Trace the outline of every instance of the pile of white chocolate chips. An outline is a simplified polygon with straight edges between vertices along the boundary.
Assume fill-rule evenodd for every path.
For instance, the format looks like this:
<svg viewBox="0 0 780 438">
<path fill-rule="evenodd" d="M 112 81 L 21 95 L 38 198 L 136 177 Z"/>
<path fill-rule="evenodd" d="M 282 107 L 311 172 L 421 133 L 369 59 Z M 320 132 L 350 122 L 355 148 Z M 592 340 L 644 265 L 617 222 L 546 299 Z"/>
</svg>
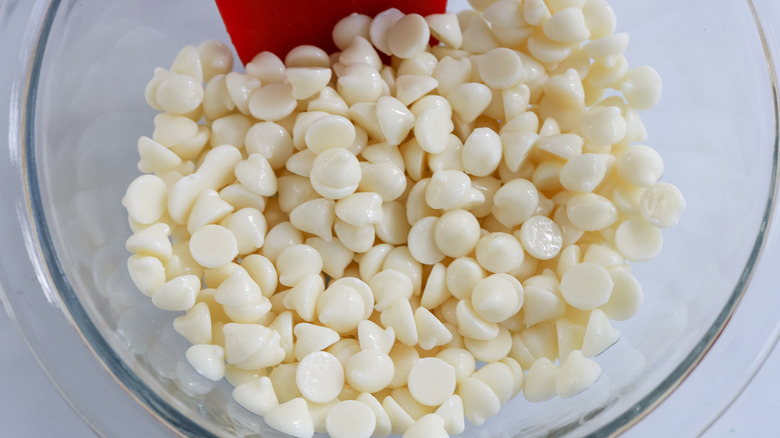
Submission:
<svg viewBox="0 0 780 438">
<path fill-rule="evenodd" d="M 212 41 L 182 49 L 169 70 L 158 67 L 145 92 L 149 104 L 158 111 L 152 136 L 138 140 L 141 176 L 131 183 L 123 200 L 134 233 L 127 241 L 129 271 L 135 284 L 160 309 L 187 313 L 175 318 L 174 328 L 192 344 L 185 356 L 201 376 L 234 384 L 234 400 L 278 430 L 299 438 L 326 431 L 332 437 L 444 437 L 464 431 L 465 419 L 479 426 L 520 392 L 531 402 L 576 395 L 600 377 L 600 366 L 592 360 L 620 337 L 609 321 L 631 318 L 642 302 L 642 290 L 628 263 L 651 260 L 662 248 L 661 228 L 675 225 L 686 203 L 676 186 L 659 181 L 664 167 L 658 152 L 642 144 L 647 134 L 637 111 L 653 108 L 661 94 L 661 79 L 650 66 L 630 68 L 623 54 L 630 37 L 615 32 L 615 14 L 604 0 L 478 0 L 473 10 L 422 17 L 389 9 L 373 18 L 353 13 L 339 22 L 332 35 L 339 52 L 331 54 L 311 45 L 294 48 L 283 60 L 268 52 L 258 54 L 243 73 L 233 71 L 233 56 L 227 45 Z"/>
</svg>

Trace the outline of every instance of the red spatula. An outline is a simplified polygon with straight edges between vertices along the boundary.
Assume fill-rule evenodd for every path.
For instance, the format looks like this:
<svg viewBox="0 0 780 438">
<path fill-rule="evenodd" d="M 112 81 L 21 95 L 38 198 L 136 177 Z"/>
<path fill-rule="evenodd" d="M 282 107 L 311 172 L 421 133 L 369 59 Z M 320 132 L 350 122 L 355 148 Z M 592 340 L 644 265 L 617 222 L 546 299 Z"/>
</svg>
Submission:
<svg viewBox="0 0 780 438">
<path fill-rule="evenodd" d="M 228 32 L 239 56 L 245 65 L 258 53 L 268 50 L 283 58 L 291 48 L 304 44 L 311 44 L 322 48 L 330 53 L 336 50 L 331 35 L 332 29 L 339 20 L 354 12 L 373 16 L 386 9 L 394 7 L 407 14 L 414 13 L 425 15 L 445 12 L 447 0 L 215 0 Z"/>
</svg>

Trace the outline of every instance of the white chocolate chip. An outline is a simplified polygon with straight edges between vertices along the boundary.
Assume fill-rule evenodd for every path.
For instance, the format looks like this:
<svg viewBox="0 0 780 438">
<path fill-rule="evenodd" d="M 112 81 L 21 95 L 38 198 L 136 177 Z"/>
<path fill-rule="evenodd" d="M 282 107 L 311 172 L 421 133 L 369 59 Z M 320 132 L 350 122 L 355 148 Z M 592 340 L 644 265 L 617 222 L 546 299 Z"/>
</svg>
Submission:
<svg viewBox="0 0 780 438">
<path fill-rule="evenodd" d="M 401 18 L 390 27 L 387 37 L 388 48 L 393 55 L 402 58 L 411 58 L 422 52 L 427 46 L 430 36 L 430 32 L 428 24 L 424 18 L 418 14 L 410 14 Z"/>
<path fill-rule="evenodd" d="M 330 60 L 328 54 L 321 48 L 311 45 L 300 45 L 290 50 L 285 57 L 284 63 L 287 68 L 306 67 L 313 67 L 330 68 Z"/>
<path fill-rule="evenodd" d="M 233 102 L 235 106 L 242 114 L 250 114 L 250 99 L 254 92 L 260 88 L 262 84 L 258 79 L 243 73 L 235 72 L 229 72 L 225 78 L 225 85 L 230 98 Z"/>
<path fill-rule="evenodd" d="M 643 217 L 651 224 L 657 227 L 662 228 L 672 227 L 677 224 L 685 208 L 686 204 L 684 197 L 678 188 L 670 183 L 660 182 L 652 185 L 643 192 L 639 202 L 640 211 Z"/>
<path fill-rule="evenodd" d="M 663 161 L 657 151 L 645 145 L 635 145 L 630 147 L 618 157 L 617 164 L 618 173 L 621 179 L 631 184 L 642 187 L 648 187 L 658 181 L 662 175 L 664 168 Z"/>
<path fill-rule="evenodd" d="M 380 320 L 385 327 L 392 328 L 396 335 L 397 340 L 409 346 L 415 346 L 418 342 L 418 334 L 413 312 L 409 301 L 400 298 L 395 300 L 391 306 L 385 310 L 381 312 Z"/>
<path fill-rule="evenodd" d="M 400 100 L 390 96 L 384 96 L 379 98 L 376 109 L 379 126 L 384 136 L 390 145 L 398 145 L 402 143 L 415 124 L 415 117 Z"/>
<path fill-rule="evenodd" d="M 248 410 L 258 415 L 266 415 L 271 409 L 276 408 L 279 404 L 278 400 L 273 388 L 271 380 L 266 375 L 241 384 L 235 387 L 232 394 L 233 398 L 242 406 Z"/>
<path fill-rule="evenodd" d="M 633 69 L 628 72 L 622 84 L 621 89 L 629 104 L 635 108 L 641 110 L 646 110 L 655 106 L 660 99 L 662 87 L 661 79 L 657 72 L 652 68 L 647 66 L 641 66 Z"/>
<path fill-rule="evenodd" d="M 467 193 L 468 190 L 471 186 L 471 181 L 468 175 L 463 172 L 454 170 L 443 170 L 434 173 L 425 191 L 425 199 L 428 206 L 435 209 L 449 209 L 455 207 Z"/>
<path fill-rule="evenodd" d="M 252 116 L 259 120 L 270 121 L 279 121 L 290 115 L 294 110 L 297 104 L 293 93 L 293 89 L 291 85 L 282 83 L 272 83 L 263 86 L 254 91 L 248 101 L 248 109 Z"/>
<path fill-rule="evenodd" d="M 377 193 L 356 193 L 340 200 L 335 205 L 335 215 L 345 222 L 351 225 L 360 227 L 379 223 L 383 220 L 382 198 Z"/>
<path fill-rule="evenodd" d="M 261 52 L 254 57 L 246 66 L 247 73 L 252 76 L 258 79 L 264 84 L 281 82 L 285 76 L 285 66 L 282 60 L 277 56 L 270 52 Z"/>
<path fill-rule="evenodd" d="M 397 199 L 404 193 L 407 183 L 406 177 L 402 168 L 386 162 L 378 162 L 361 166 L 362 178 L 357 189 L 364 192 L 376 192 L 384 201 L 392 201 Z"/>
<path fill-rule="evenodd" d="M 583 7 L 583 12 L 587 26 L 591 33 L 591 39 L 602 38 L 612 34 L 616 26 L 616 19 L 614 11 L 608 3 L 604 0 L 587 0 Z"/>
<path fill-rule="evenodd" d="M 367 64 L 378 70 L 382 70 L 382 61 L 374 48 L 368 40 L 369 36 L 366 34 L 365 36 L 359 35 L 354 37 L 338 56 L 339 62 L 344 65 L 361 64 Z"/>
<path fill-rule="evenodd" d="M 411 75 L 401 75 L 396 78 L 396 97 L 405 105 L 410 105 L 438 87 L 438 82 L 435 78 L 427 76 Z M 416 116 L 421 117 L 422 113 Z"/>
<path fill-rule="evenodd" d="M 444 420 L 439 415 L 432 413 L 423 416 L 412 425 L 409 428 L 403 435 L 403 438 L 445 438 L 449 436 L 444 426 Z"/>
<path fill-rule="evenodd" d="M 450 434 L 460 434 L 465 430 L 464 411 L 463 400 L 458 394 L 454 394 L 449 398 L 434 412 L 443 419 L 445 431 Z"/>
<path fill-rule="evenodd" d="M 382 405 L 390 420 L 391 424 L 391 434 L 403 434 L 414 424 L 415 420 L 398 404 L 392 396 L 389 395 L 382 400 Z"/>
<path fill-rule="evenodd" d="M 556 395 L 556 389 L 557 383 L 560 373 L 560 369 L 556 366 L 546 357 L 542 357 L 535 360 L 527 372 L 523 387 L 523 396 L 530 402 L 540 402 L 548 400 Z"/>
<path fill-rule="evenodd" d="M 564 43 L 574 43 L 586 40 L 590 37 L 590 32 L 587 27 L 582 9 L 574 7 L 569 7 L 556 12 L 545 22 L 543 26 L 544 34 L 552 40 Z"/>
<path fill-rule="evenodd" d="M 512 344 L 512 338 L 508 330 L 501 326 L 497 335 L 493 338 L 489 340 L 480 340 L 464 337 L 464 345 L 473 355 L 475 359 L 487 363 L 499 361 L 507 356 L 511 350 Z"/>
<path fill-rule="evenodd" d="M 507 89 L 519 83 L 523 76 L 522 61 L 517 53 L 509 48 L 501 48 L 493 49 L 480 58 L 478 67 L 480 75 L 485 84 L 494 89 Z"/>
<path fill-rule="evenodd" d="M 327 433 L 327 425 L 326 427 L 327 416 L 331 409 L 341 402 L 338 398 L 326 403 L 315 403 L 307 400 L 307 403 L 312 420 L 315 434 L 323 433 Z M 345 391 L 348 389 L 345 386 Z"/>
<path fill-rule="evenodd" d="M 488 87 L 480 83 L 468 82 L 453 85 L 451 90 L 446 94 L 452 106 L 452 111 L 460 117 L 463 122 L 470 123 L 477 119 L 489 106 L 493 97 L 491 91 Z"/>
<path fill-rule="evenodd" d="M 373 44 L 377 49 L 386 54 L 390 54 L 388 43 L 388 34 L 391 27 L 405 15 L 402 12 L 394 8 L 390 8 L 376 15 L 373 19 L 370 25 L 369 32 L 370 37 Z"/>
<path fill-rule="evenodd" d="M 562 363 L 559 375 L 556 382 L 556 393 L 563 398 L 569 398 L 581 392 L 591 385 L 597 380 L 601 373 L 601 369 L 597 363 L 587 358 L 578 350 L 574 350 L 569 355 Z"/>
<path fill-rule="evenodd" d="M 408 300 L 412 296 L 414 288 L 413 284 L 410 278 L 402 272 L 392 269 L 385 269 L 373 276 L 369 282 L 372 291 L 376 302 L 375 309 L 381 312 L 387 309 L 399 298 Z"/>
<path fill-rule="evenodd" d="M 482 267 L 491 272 L 496 273 L 507 273 L 519 268 L 525 258 L 525 253 L 519 240 L 510 234 L 498 232 L 488 234 L 482 237 L 477 244 L 475 252 L 477 260 Z"/>
<path fill-rule="evenodd" d="M 201 344 L 199 345 L 194 345 L 188 348 L 185 354 L 187 360 L 198 373 L 204 377 L 212 381 L 220 381 L 224 376 L 225 371 L 224 350 L 220 345 L 209 345 Z"/>
<path fill-rule="evenodd" d="M 380 402 L 372 394 L 366 393 L 361 393 L 356 398 L 356 400 L 365 404 L 372 410 L 375 416 L 375 427 L 372 436 L 379 437 L 387 437 L 391 432 L 392 427 L 390 419 L 387 413 Z"/>
<path fill-rule="evenodd" d="M 258 254 L 251 254 L 243 258 L 241 265 L 249 274 L 252 278 L 260 287 L 264 296 L 269 297 L 275 292 L 278 280 L 278 275 L 274 266 L 268 258 Z"/>
<path fill-rule="evenodd" d="M 447 212 L 439 218 L 436 222 L 434 230 L 434 240 L 437 247 L 446 256 L 455 258 L 465 256 L 472 252 L 476 246 L 480 236 L 480 227 L 479 223 L 472 213 L 460 209 L 456 209 Z"/>
<path fill-rule="evenodd" d="M 216 290 L 214 297 L 215 301 L 223 305 L 230 306 L 243 306 L 259 302 L 265 298 L 260 288 L 243 267 L 236 267 L 234 271 L 228 275 L 226 279 L 220 283 Z"/>
<path fill-rule="evenodd" d="M 317 302 L 317 317 L 319 322 L 328 327 L 340 333 L 348 332 L 355 329 L 363 318 L 365 307 L 364 302 L 360 295 L 355 289 L 342 285 L 330 285 L 320 296 Z"/>
<path fill-rule="evenodd" d="M 445 256 L 436 246 L 434 232 L 438 219 L 437 217 L 426 217 L 417 221 L 410 229 L 408 240 L 409 250 L 414 259 L 424 264 L 431 265 L 435 264 L 441 261 Z"/>
<path fill-rule="evenodd" d="M 546 216 L 533 216 L 522 224 L 520 230 L 516 234 L 526 252 L 533 257 L 540 260 L 549 260 L 557 256 L 560 252 L 563 245 L 563 240 L 561 230 L 555 222 Z"/>
<path fill-rule="evenodd" d="M 396 343 L 390 352 L 389 355 L 393 361 L 395 370 L 393 378 L 389 386 L 391 388 L 397 388 L 406 385 L 409 371 L 419 358 L 419 352 L 413 347 L 400 343 Z"/>
<path fill-rule="evenodd" d="M 167 199 L 167 187 L 163 181 L 158 177 L 154 175 L 142 175 L 131 182 L 122 201 L 132 219 L 142 224 L 152 224 L 161 218 L 165 212 Z"/>
<path fill-rule="evenodd" d="M 523 18 L 527 23 L 535 26 L 542 25 L 551 17 L 550 12 L 543 0 L 526 0 L 523 4 Z"/>
<path fill-rule="evenodd" d="M 388 244 L 397 245 L 403 244 L 407 238 L 410 226 L 406 218 L 406 208 L 401 204 L 395 201 L 385 202 L 381 205 L 382 210 L 382 219 L 374 225 L 376 235 L 379 239 Z"/>
<path fill-rule="evenodd" d="M 559 176 L 561 185 L 568 190 L 575 192 L 591 192 L 601 184 L 605 177 L 607 169 L 607 164 L 601 156 L 596 154 L 585 153 L 574 157 L 561 167 Z"/>
<path fill-rule="evenodd" d="M 352 387 L 361 392 L 374 393 L 386 388 L 392 380 L 395 372 L 393 361 L 388 354 L 380 350 L 374 349 L 367 349 L 359 352 L 354 355 L 348 360 L 346 368 L 346 375 L 347 381 Z"/>
<path fill-rule="evenodd" d="M 613 282 L 608 272 L 602 267 L 593 263 L 581 263 L 571 267 L 564 273 L 561 279 L 560 290 L 563 297 L 569 305 L 581 310 L 590 310 L 607 303 L 612 292 Z"/>
<path fill-rule="evenodd" d="M 299 361 L 311 353 L 324 350 L 339 341 L 340 337 L 338 333 L 329 328 L 313 324 L 305 323 L 300 323 L 295 325 L 294 332 L 296 340 L 294 351 L 295 358 Z"/>
<path fill-rule="evenodd" d="M 378 71 L 370 65 L 361 63 L 350 65 L 345 67 L 344 72 L 337 80 L 337 88 L 338 92 L 347 104 L 351 106 L 357 103 L 375 103 L 382 94 L 383 86 L 384 82 Z"/>
<path fill-rule="evenodd" d="M 455 372 L 454 368 L 446 362 L 437 358 L 422 358 L 416 362 L 409 372 L 409 390 L 414 398 L 419 402 L 427 406 L 438 406 L 445 402 L 454 393 L 456 385 Z"/>
<path fill-rule="evenodd" d="M 292 96 L 296 99 L 308 99 L 321 91 L 331 80 L 332 71 L 328 68 L 314 67 L 300 67 L 298 68 L 289 68 L 285 70 L 285 75 L 292 88 Z"/>
<path fill-rule="evenodd" d="M 305 138 L 306 146 L 315 153 L 319 154 L 327 149 L 336 148 L 342 148 L 347 149 L 353 144 L 356 134 L 355 128 L 349 120 L 339 115 L 325 115 L 314 120 L 306 131 Z"/>
<path fill-rule="evenodd" d="M 468 137 L 464 143 L 462 151 L 462 159 L 465 172 L 471 175 L 478 176 L 487 176 L 495 172 L 502 158 L 502 143 L 498 134 L 489 128 L 476 128 Z"/>
<path fill-rule="evenodd" d="M 299 390 L 306 399 L 316 403 L 325 403 L 335 399 L 341 391 L 345 381 L 343 368 L 337 358 L 328 352 L 316 351 L 309 354 L 302 358 L 296 370 L 296 382 Z"/>
<path fill-rule="evenodd" d="M 425 17 L 432 35 L 440 41 L 444 43 L 448 46 L 454 49 L 459 49 L 463 41 L 463 36 L 456 15 L 452 13 L 445 13 L 443 14 L 432 14 Z"/>
<path fill-rule="evenodd" d="M 368 320 L 362 320 L 358 326 L 358 337 L 361 350 L 367 350 L 371 349 L 380 351 L 385 353 L 389 353 L 395 341 L 395 335 L 392 328 L 383 329 L 372 321 Z"/>
<path fill-rule="evenodd" d="M 157 307 L 163 310 L 176 311 L 184 311 L 190 309 L 195 303 L 197 295 L 200 290 L 200 279 L 194 275 L 185 275 L 171 279 L 155 290 L 152 296 L 152 303 Z"/>
<path fill-rule="evenodd" d="M 176 332 L 183 336 L 192 344 L 210 344 L 212 341 L 212 322 L 208 305 L 204 302 L 200 302 L 195 304 L 192 308 L 188 310 L 186 314 L 175 319 L 173 325 Z"/>
<path fill-rule="evenodd" d="M 523 303 L 524 296 L 522 286 L 515 278 L 508 275 L 495 274 L 479 281 L 474 287 L 471 297 L 471 303 L 476 313 L 485 320 L 491 322 L 500 322 L 507 319 L 519 311 Z"/>
<path fill-rule="evenodd" d="M 194 203 L 187 221 L 187 231 L 193 233 L 205 225 L 218 222 L 224 218 L 234 210 L 234 207 L 222 199 L 216 191 L 208 189 L 200 193 Z"/>
<path fill-rule="evenodd" d="M 656 256 L 661 250 L 663 246 L 663 237 L 659 229 L 655 227 L 643 219 L 639 218 L 625 221 L 618 227 L 615 236 L 615 243 L 617 248 L 629 261 L 636 262 L 642 262 L 650 260 Z"/>
<path fill-rule="evenodd" d="M 593 193 L 579 193 L 572 196 L 566 204 L 566 215 L 571 224 L 578 229 L 586 231 L 597 231 L 608 227 L 614 223 L 618 218 L 617 209 L 607 198 Z"/>
<path fill-rule="evenodd" d="M 468 300 L 460 300 L 457 305 L 456 310 L 456 315 L 458 326 L 458 331 L 461 335 L 475 339 L 482 340 L 490 340 L 497 336 L 499 332 L 499 326 L 495 323 L 487 321 L 478 315 Z"/>
<path fill-rule="evenodd" d="M 330 437 L 335 438 L 369 438 L 374 432 L 376 425 L 376 416 L 373 410 L 369 406 L 362 402 L 354 400 L 346 400 L 338 403 L 328 412 L 326 420 L 326 430 Z"/>
<path fill-rule="evenodd" d="M 295 378 L 298 363 L 283 363 L 274 367 L 268 376 L 271 380 L 280 403 L 284 404 L 296 398 L 302 398 L 302 395 L 298 389 Z"/>
<path fill-rule="evenodd" d="M 360 165 L 355 155 L 345 149 L 336 148 L 334 149 L 328 149 L 317 155 L 313 162 L 311 174 L 311 183 L 317 193 L 326 198 L 331 199 L 338 199 L 345 198 L 356 191 L 361 180 L 361 172 Z"/>
<path fill-rule="evenodd" d="M 208 268 L 216 268 L 224 265 L 232 261 L 238 254 L 238 245 L 234 234 L 228 229 L 219 225 L 209 224 L 197 230 L 193 233 L 189 244 L 192 257 L 202 266 Z"/>
<path fill-rule="evenodd" d="M 127 250 L 136 255 L 148 255 L 164 260 L 171 258 L 173 250 L 171 243 L 168 237 L 170 234 L 170 227 L 164 223 L 156 223 L 135 233 L 127 240 L 125 245 Z"/>
<path fill-rule="evenodd" d="M 284 297 L 283 303 L 285 308 L 293 310 L 305 321 L 313 321 L 317 307 L 317 301 L 324 290 L 325 292 L 325 284 L 319 274 L 311 274 L 304 277 L 294 285 Z"/>
<path fill-rule="evenodd" d="M 513 227 L 521 224 L 535 212 L 539 203 L 539 194 L 535 186 L 529 181 L 525 179 L 516 179 L 504 185 L 495 192 L 493 199 L 493 206 L 491 210 L 494 216 L 504 225 L 508 227 Z"/>
<path fill-rule="evenodd" d="M 482 381 L 472 377 L 468 377 L 460 384 L 458 393 L 463 401 L 465 415 L 471 423 L 478 426 L 484 424 L 487 419 L 497 414 L 500 408 L 501 404 L 496 393 L 492 391 L 489 386 Z"/>
<path fill-rule="evenodd" d="M 264 326 L 257 324 L 228 323 L 223 326 L 225 345 L 225 355 L 227 363 L 236 365 L 240 368 L 247 369 L 256 369 L 276 365 L 282 362 L 286 354 L 279 344 L 281 340 L 278 333 Z"/>
<path fill-rule="evenodd" d="M 294 245 L 286 248 L 279 254 L 276 264 L 279 275 L 279 282 L 284 285 L 291 287 L 308 275 L 313 274 L 319 274 L 322 270 L 323 263 L 319 252 L 313 248 L 307 245 Z"/>
<path fill-rule="evenodd" d="M 197 48 L 200 62 L 203 72 L 202 80 L 209 81 L 215 75 L 220 74 L 224 74 L 230 71 L 233 66 L 233 56 L 229 47 L 224 43 L 217 41 L 211 40 L 203 43 Z"/>
<path fill-rule="evenodd" d="M 592 357 L 596 356 L 618 341 L 620 336 L 619 331 L 613 328 L 610 324 L 606 314 L 600 309 L 594 309 L 591 313 L 585 331 L 581 349 L 582 353 L 585 357 Z"/>
<path fill-rule="evenodd" d="M 298 397 L 284 403 L 274 408 L 269 409 L 264 416 L 265 421 L 268 425 L 281 432 L 297 438 L 311 438 L 314 433 L 314 427 L 311 416 L 305 399 Z"/>
<path fill-rule="evenodd" d="M 466 378 L 472 376 L 476 369 L 476 361 L 472 354 L 468 350 L 461 348 L 445 348 L 436 355 L 436 357 L 450 364 L 455 370 L 456 381 L 459 383 Z"/>
<path fill-rule="evenodd" d="M 430 310 L 440 306 L 441 304 L 452 296 L 447 287 L 446 280 L 446 267 L 440 263 L 433 266 L 426 282 L 426 284 L 422 293 L 421 306 Z"/>
<path fill-rule="evenodd" d="M 485 272 L 482 266 L 475 259 L 468 257 L 456 258 L 447 268 L 446 273 L 446 285 L 453 296 L 459 299 L 465 299 L 469 298 L 476 283 L 485 277 Z"/>
<path fill-rule="evenodd" d="M 418 342 L 420 347 L 424 350 L 430 350 L 435 347 L 448 344 L 452 339 L 452 335 L 446 327 L 427 309 L 423 307 L 418 307 L 414 313 L 415 323 L 418 333 Z"/>
<path fill-rule="evenodd" d="M 609 270 L 614 284 L 612 293 L 608 302 L 600 308 L 611 319 L 620 321 L 628 319 L 636 313 L 641 305 L 643 297 L 642 287 L 636 278 L 630 272 L 619 270 Z"/>
<path fill-rule="evenodd" d="M 127 260 L 127 266 L 131 279 L 136 287 L 145 295 L 151 297 L 155 291 L 166 282 L 166 271 L 161 260 L 153 256 L 133 255 Z"/>
<path fill-rule="evenodd" d="M 620 55 L 615 59 L 609 61 L 609 66 L 597 61 L 592 64 L 584 81 L 592 87 L 599 88 L 618 88 L 625 79 L 628 72 L 628 62 L 624 55 Z"/>
<path fill-rule="evenodd" d="M 355 253 L 348 249 L 338 239 L 325 240 L 319 237 L 310 237 L 304 243 L 316 249 L 321 255 L 323 262 L 323 267 L 321 271 L 332 278 L 339 278 L 343 277 L 346 269 L 353 260 Z"/>
<path fill-rule="evenodd" d="M 464 50 L 475 53 L 485 53 L 493 49 L 498 47 L 498 42 L 491 31 L 487 23 L 482 17 L 474 16 L 468 21 L 467 25 L 461 25 L 463 36 L 463 42 L 461 48 Z"/>
<path fill-rule="evenodd" d="M 509 401 L 513 397 L 514 383 L 514 375 L 510 367 L 504 363 L 496 361 L 487 364 L 473 374 L 473 378 L 480 380 L 486 384 L 498 397 L 500 404 L 503 405 Z"/>
<path fill-rule="evenodd" d="M 336 219 L 334 225 L 334 229 L 337 237 L 339 238 L 346 248 L 356 253 L 362 253 L 368 251 L 372 246 L 375 240 L 375 231 L 373 226 L 369 225 L 358 227 L 348 224 L 340 219 Z"/>
<path fill-rule="evenodd" d="M 335 219 L 335 204 L 332 199 L 318 198 L 301 203 L 290 212 L 290 221 L 293 226 L 301 231 L 316 235 L 326 240 L 332 239 L 332 230 Z"/>
</svg>

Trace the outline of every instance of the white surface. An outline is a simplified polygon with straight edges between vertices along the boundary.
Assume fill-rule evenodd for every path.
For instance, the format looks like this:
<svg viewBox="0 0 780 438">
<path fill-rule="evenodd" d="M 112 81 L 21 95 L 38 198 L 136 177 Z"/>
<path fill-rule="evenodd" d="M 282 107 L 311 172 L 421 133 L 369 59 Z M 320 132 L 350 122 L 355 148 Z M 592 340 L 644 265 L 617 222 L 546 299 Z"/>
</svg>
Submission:
<svg viewBox="0 0 780 438">
<path fill-rule="evenodd" d="M 0 436 L 30 438 L 55 436 L 70 438 L 93 436 L 91 431 L 81 419 L 73 412 L 59 395 L 27 349 L 5 312 L 0 310 L 0 381 L 0 425 L 2 429 Z M 780 349 L 775 348 L 767 362 L 735 403 L 704 436 L 704 438 L 739 437 L 760 437 L 773 435 L 770 431 L 780 430 L 780 399 L 775 388 L 780 388 Z M 629 431 L 623 436 L 630 438 L 656 437 Z M 717 387 L 719 382 L 713 381 L 712 386 Z M 780 5 L 769 1 L 769 5 Z"/>
<path fill-rule="evenodd" d="M 0 426 L 4 429 L 3 436 L 33 438 L 56 436 L 63 437 L 89 437 L 93 434 L 86 425 L 69 407 L 59 395 L 36 362 L 5 312 L 0 310 L 0 389 Z M 775 389 L 780 388 L 780 349 L 775 348 L 766 363 L 740 397 L 703 437 L 706 438 L 751 437 L 767 436 L 767 431 L 780 429 L 780 400 Z M 645 438 L 629 431 L 623 437 L 634 438 Z"/>
</svg>

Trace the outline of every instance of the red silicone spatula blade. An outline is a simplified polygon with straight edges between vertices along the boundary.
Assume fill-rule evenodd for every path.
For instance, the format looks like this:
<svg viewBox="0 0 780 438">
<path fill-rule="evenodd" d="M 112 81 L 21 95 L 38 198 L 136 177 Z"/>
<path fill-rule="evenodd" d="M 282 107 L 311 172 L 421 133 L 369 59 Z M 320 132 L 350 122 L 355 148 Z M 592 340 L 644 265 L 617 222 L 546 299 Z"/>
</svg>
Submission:
<svg viewBox="0 0 780 438">
<path fill-rule="evenodd" d="M 416 13 L 424 15 L 445 12 L 447 0 L 256 0 L 215 0 L 230 37 L 242 62 L 246 64 L 259 52 L 270 51 L 283 58 L 289 50 L 299 45 L 306 44 L 315 45 L 331 52 L 336 50 L 331 37 L 331 32 L 336 23 L 344 17 L 354 12 L 373 16 L 386 9 L 394 7 L 405 13 Z"/>
</svg>

